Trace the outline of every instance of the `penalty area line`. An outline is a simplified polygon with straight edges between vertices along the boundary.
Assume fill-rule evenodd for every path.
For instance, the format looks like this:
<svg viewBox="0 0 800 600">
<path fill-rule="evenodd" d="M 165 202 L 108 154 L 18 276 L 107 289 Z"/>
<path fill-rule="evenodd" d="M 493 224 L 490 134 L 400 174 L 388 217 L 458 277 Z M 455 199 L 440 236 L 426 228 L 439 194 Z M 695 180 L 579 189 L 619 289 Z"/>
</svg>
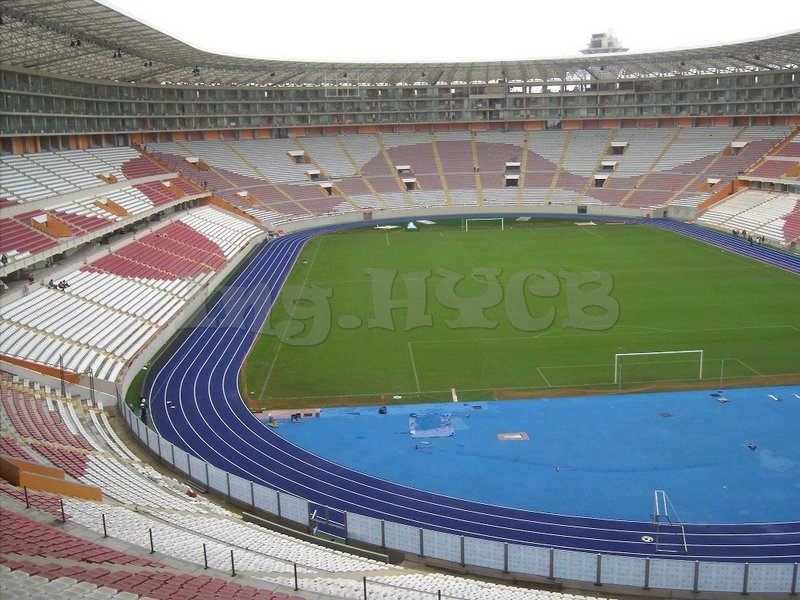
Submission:
<svg viewBox="0 0 800 600">
<path fill-rule="evenodd" d="M 546 377 L 539 366 L 538 368 L 537 366 L 537 370 L 540 375 L 545 382 L 548 387 L 552 387 L 552 386 L 549 381 Z"/>
<path fill-rule="evenodd" d="M 733 360 L 734 360 L 741 364 L 742 366 L 751 371 L 758 376 L 762 376 L 762 374 L 758 371 L 740 359 L 738 358 L 733 358 Z"/>
<path fill-rule="evenodd" d="M 407 342 L 410 355 L 411 363 L 415 380 L 417 391 L 419 393 L 421 393 L 421 390 L 417 371 L 414 358 L 411 342 Z"/>
</svg>

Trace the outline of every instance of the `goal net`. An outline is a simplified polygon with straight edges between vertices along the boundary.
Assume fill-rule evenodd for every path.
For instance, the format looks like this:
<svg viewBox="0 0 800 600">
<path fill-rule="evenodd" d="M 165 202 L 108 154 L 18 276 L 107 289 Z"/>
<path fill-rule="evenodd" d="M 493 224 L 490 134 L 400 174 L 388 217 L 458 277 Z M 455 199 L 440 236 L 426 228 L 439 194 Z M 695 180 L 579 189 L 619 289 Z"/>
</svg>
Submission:
<svg viewBox="0 0 800 600">
<path fill-rule="evenodd" d="M 690 380 L 703 378 L 704 359 L 704 350 L 685 350 L 620 353 L 615 354 L 614 369 L 614 383 L 622 385 L 623 378 L 626 383 L 635 383 Z"/>
<path fill-rule="evenodd" d="M 504 217 L 498 217 L 494 218 L 487 217 L 483 218 L 468 218 L 464 219 L 463 224 L 465 232 L 469 232 L 470 228 L 485 228 L 490 227 L 495 228 L 499 225 L 500 230 L 504 231 Z"/>
</svg>

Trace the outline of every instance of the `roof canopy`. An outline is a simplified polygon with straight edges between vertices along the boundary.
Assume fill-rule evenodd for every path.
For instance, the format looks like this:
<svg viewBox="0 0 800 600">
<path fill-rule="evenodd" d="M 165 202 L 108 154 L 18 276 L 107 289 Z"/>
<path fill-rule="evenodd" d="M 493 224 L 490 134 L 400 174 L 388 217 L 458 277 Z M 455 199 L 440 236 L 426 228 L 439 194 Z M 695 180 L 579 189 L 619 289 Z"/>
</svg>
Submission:
<svg viewBox="0 0 800 600">
<path fill-rule="evenodd" d="M 595 81 L 715 73 L 726 73 L 797 68 L 800 64 L 800 31 L 769 38 L 741 42 L 712 47 L 641 53 L 621 53 L 536 60 L 455 63 L 348 63 L 308 62 L 250 59 L 225 56 L 199 50 L 92 0 L 4 0 L 1 5 L 0 62 L 3 66 L 48 73 L 67 78 L 172 85 L 258 87 L 285 86 L 371 86 L 456 85 L 468 83 L 517 83 Z"/>
</svg>

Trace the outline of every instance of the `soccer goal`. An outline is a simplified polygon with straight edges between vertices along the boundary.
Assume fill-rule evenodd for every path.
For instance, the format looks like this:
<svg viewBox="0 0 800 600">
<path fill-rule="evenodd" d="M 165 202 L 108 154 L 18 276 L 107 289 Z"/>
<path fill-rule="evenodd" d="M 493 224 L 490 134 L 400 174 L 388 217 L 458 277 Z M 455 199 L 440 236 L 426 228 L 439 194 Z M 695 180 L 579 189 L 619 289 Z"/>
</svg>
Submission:
<svg viewBox="0 0 800 600">
<path fill-rule="evenodd" d="M 701 348 L 697 350 L 685 350 L 620 353 L 615 354 L 614 369 L 614 384 L 622 384 L 624 367 L 626 382 L 643 382 L 697 379 L 703 379 L 704 359 L 704 352 Z"/>
<path fill-rule="evenodd" d="M 463 225 L 465 232 L 469 232 L 470 228 L 470 224 L 472 224 L 473 229 L 487 224 L 490 227 L 496 227 L 496 224 L 499 223 L 500 230 L 504 231 L 504 217 L 498 217 L 494 218 L 486 217 L 484 218 L 467 218 L 463 220 Z"/>
</svg>

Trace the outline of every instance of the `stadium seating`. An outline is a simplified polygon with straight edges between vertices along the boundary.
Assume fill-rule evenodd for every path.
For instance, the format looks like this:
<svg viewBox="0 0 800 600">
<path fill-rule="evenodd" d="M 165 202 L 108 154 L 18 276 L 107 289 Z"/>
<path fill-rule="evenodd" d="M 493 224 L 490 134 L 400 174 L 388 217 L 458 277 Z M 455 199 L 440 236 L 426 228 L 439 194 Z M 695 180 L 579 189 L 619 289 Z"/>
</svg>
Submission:
<svg viewBox="0 0 800 600">
<path fill-rule="evenodd" d="M 770 178 L 780 178 L 792 167 L 797 165 L 799 161 L 798 162 L 789 160 L 772 159 L 768 159 L 748 172 L 748 176 Z"/>
<path fill-rule="evenodd" d="M 11 259 L 58 247 L 58 240 L 31 226 L 31 219 L 52 215 L 76 237 L 121 223 L 123 217 L 102 208 L 107 199 L 133 216 L 207 189 L 268 226 L 366 208 L 471 207 L 600 204 L 647 208 L 669 204 L 696 207 L 712 193 L 698 189 L 711 176 L 730 181 L 768 153 L 789 130 L 778 128 L 755 128 L 504 132 L 348 135 L 290 140 L 211 141 L 151 144 L 146 155 L 130 148 L 111 153 L 82 151 L 4 160 L 4 173 L 11 173 L 11 188 L 2 188 L 6 206 L 52 198 L 54 203 L 0 219 L 0 240 Z M 291 586 L 290 566 L 302 556 L 303 589 L 321 594 L 358 595 L 366 572 L 381 598 L 409 598 L 437 588 L 454 597 L 532 598 L 559 597 L 445 576 L 387 571 L 387 567 L 270 537 L 219 508 L 186 495 L 180 483 L 162 478 L 143 465 L 114 432 L 105 411 L 56 397 L 25 399 L 18 389 L 3 392 L 3 421 L 15 434 L 2 437 L 2 452 L 59 466 L 71 477 L 98 487 L 114 501 L 148 508 L 143 512 L 71 499 L 63 501 L 71 520 L 97 533 L 102 514 L 114 525 L 118 537 L 139 548 L 147 548 L 146 531 L 156 531 L 162 553 L 183 558 L 205 543 L 216 568 L 223 570 L 233 547 L 242 565 L 275 584 Z M 158 331 L 262 230 L 247 221 L 211 207 L 188 211 L 128 244 L 58 277 L 70 283 L 66 290 L 41 287 L 4 307 L 0 332 L 11 354 L 39 364 L 63 364 L 68 369 L 113 381 Z M 726 230 L 742 228 L 781 244 L 800 238 L 800 197 L 745 191 L 713 206 L 697 222 Z M 31 505 L 57 516 L 62 507 L 46 494 L 28 494 Z M 762 165 L 792 165 L 796 147 L 789 143 Z M 520 187 L 505 187 L 506 162 L 520 161 Z M 305 173 L 317 166 L 335 191 L 329 196 Z M 418 185 L 407 191 L 395 167 L 409 164 Z M 603 188 L 593 184 L 604 159 L 616 162 Z M 24 498 L 19 490 L 5 484 L 0 492 L 18 504 Z M 621 157 L 608 154 L 611 141 L 629 144 Z M 170 174 L 170 185 L 142 179 Z M 301 151 L 308 162 L 293 162 L 289 153 Z M 727 153 L 733 140 L 744 144 L 736 154 Z M 111 186 L 97 175 L 123 182 Z M 185 160 L 197 156 L 209 167 Z M 91 573 L 82 583 L 94 585 Z"/>
<path fill-rule="evenodd" d="M 37 208 L 22 212 L 11 212 L 0 219 L 0 250 L 12 262 L 47 252 L 49 257 L 64 239 L 71 240 L 106 229 L 111 231 L 116 223 L 143 215 L 156 208 L 173 204 L 184 198 L 197 196 L 203 191 L 150 158 L 143 156 L 132 147 L 68 151 L 0 157 L 0 194 L 6 196 L 0 203 L 4 208 L 35 204 Z"/>
<path fill-rule="evenodd" d="M 764 236 L 771 242 L 783 245 L 794 239 L 792 226 L 797 220 L 797 215 L 800 208 L 800 194 L 781 194 L 755 190 L 743 190 L 712 206 L 697 218 L 697 223 L 719 228 L 728 231 L 735 230 L 745 230 L 754 236 Z M 789 222 L 789 232 L 785 230 Z"/>
<path fill-rule="evenodd" d="M 23 218 L 10 218 L 2 217 L 0 221 L 0 250 L 11 259 L 21 258 L 59 245 L 56 240 L 25 223 Z"/>
<path fill-rule="evenodd" d="M 344 135 L 330 138 L 153 143 L 144 155 L 131 147 L 4 157 L 2 167 L 16 181 L 42 182 L 48 195 L 87 185 L 84 196 L 0 219 L 0 249 L 11 261 L 58 248 L 59 240 L 34 226 L 34 220 L 54 218 L 74 237 L 114 226 L 124 218 L 103 206 L 108 199 L 132 216 L 211 186 L 219 196 L 268 226 L 278 228 L 284 223 L 369 208 L 405 209 L 417 207 L 601 204 L 647 209 L 664 205 L 697 206 L 712 193 L 699 185 L 712 175 L 731 178 L 767 153 L 789 132 L 785 127 L 722 128 L 647 129 L 464 133 Z M 186 300 L 249 241 L 258 229 L 236 218 L 226 217 L 246 229 L 234 229 L 216 239 L 197 213 L 187 213 L 183 219 L 66 275 L 81 284 L 66 291 L 41 289 L 10 306 L 0 325 L 12 352 L 28 360 L 48 364 L 68 359 L 69 368 L 113 379 L 164 323 L 174 316 Z M 760 207 L 738 207 L 734 200 L 715 206 L 697 221 L 729 229 L 742 228 L 781 244 L 797 239 L 793 201 L 784 196 Z M 334 193 L 330 195 L 305 175 L 310 165 L 322 167 Z M 505 187 L 506 162 L 520 162 L 520 187 Z M 408 164 L 417 180 L 415 189 L 406 189 L 395 167 Z M 782 157 L 764 161 L 762 166 L 792 164 L 792 143 L 781 148 Z M 593 180 L 603 160 L 614 163 L 602 188 Z M 163 181 L 140 181 L 144 177 L 168 175 L 171 168 L 190 178 L 172 177 L 168 188 Z M 13 203 L 39 198 L 17 186 Z M 107 185 L 99 177 L 131 180 L 132 186 Z M 112 331 L 130 327 L 133 334 L 120 343 Z M 140 304 L 118 301 L 136 288 Z M 622 155 L 608 154 L 611 143 L 627 145 Z M 103 332 L 89 333 L 89 322 L 103 324 Z M 58 316 L 76 316 L 69 326 L 60 323 Z M 125 284 L 109 281 L 110 276 L 127 280 Z M 301 154 L 308 163 L 291 160 Z M 737 153 L 728 152 L 736 141 Z M 202 162 L 185 160 L 196 155 Z"/>
<path fill-rule="evenodd" d="M 291 591 L 296 566 L 301 593 L 327 594 L 339 597 L 361 597 L 366 576 L 370 597 L 400 600 L 440 594 L 442 598 L 486 598 L 515 600 L 580 599 L 584 596 L 532 590 L 448 575 L 416 571 L 330 549 L 246 523 L 235 514 L 205 499 L 177 480 L 160 474 L 129 451 L 118 437 L 105 410 L 3 373 L 0 378 L 2 438 L 1 452 L 61 467 L 73 478 L 102 488 L 105 500 L 99 503 L 21 489 L 0 481 L 3 546 L 0 556 L 0 591 L 14 598 L 23 588 L 30 598 L 45 598 L 56 592 L 71 598 L 147 597 L 152 598 L 295 598 Z M 49 412 L 48 425 L 61 430 L 64 437 L 56 444 L 33 423 L 33 416 Z M 53 515 L 59 520 L 66 516 L 68 532 L 53 525 Z M 230 579 L 232 552 L 235 560 L 236 582 Z M 208 575 L 197 576 L 195 569 L 209 566 Z M 108 595 L 96 593 L 104 587 Z"/>
<path fill-rule="evenodd" d="M 0 558 L 4 594 L 16 597 L 47 598 L 57 595 L 73 598 L 88 597 L 101 598 L 97 590 L 108 589 L 128 594 L 128 597 L 169 598 L 178 593 L 181 598 L 292 598 L 292 596 L 209 576 L 193 576 L 178 572 L 162 563 L 108 548 L 1 507 L 0 516 L 3 523 L 3 554 Z M 115 594 L 101 597 L 122 597 Z"/>
<path fill-rule="evenodd" d="M 126 162 L 137 159 L 140 155 L 135 149 L 127 147 L 97 149 L 17 155 L 0 158 L 0 168 L 3 172 L 0 194 L 14 200 L 25 202 L 98 187 L 104 184 L 103 177 L 119 180 L 130 178 L 125 175 L 123 166 Z"/>
<path fill-rule="evenodd" d="M 180 154 L 188 174 L 195 182 L 204 181 L 231 202 L 254 215 L 254 205 L 240 202 L 234 191 L 246 189 L 266 211 L 269 225 L 364 207 L 404 209 L 414 206 L 468 206 L 517 204 L 607 204 L 646 209 L 669 204 L 696 207 L 711 195 L 699 189 L 708 177 L 731 180 L 768 152 L 792 130 L 787 127 L 755 127 L 743 128 L 730 127 L 552 131 L 518 132 L 462 132 L 356 135 L 295 140 L 257 140 L 237 142 L 191 142 L 157 144 L 153 146 L 173 168 L 180 168 Z M 305 157 L 320 167 L 347 199 L 336 205 L 314 197 L 316 187 L 301 185 L 307 165 L 296 165 L 288 160 L 288 152 L 302 147 Z M 521 162 L 520 188 L 505 189 L 505 162 L 515 160 Z M 409 165 L 417 181 L 416 189 L 404 192 L 395 166 Z M 596 187 L 594 178 L 604 160 L 614 164 L 603 187 Z M 186 162 L 185 157 L 196 155 L 212 166 L 212 171 L 202 171 Z M 255 166 L 261 155 L 253 150 L 263 151 L 276 162 Z M 612 142 L 626 147 L 623 154 L 609 154 Z M 736 154 L 729 151 L 735 141 L 738 145 Z M 276 189 L 278 181 L 290 184 Z"/>
<path fill-rule="evenodd" d="M 188 300 L 255 237 L 261 233 L 260 228 L 214 208 L 202 208 L 184 213 L 180 218 L 141 238 L 78 269 L 62 275 L 58 281 L 66 281 L 70 287 L 42 286 L 4 307 L 0 330 L 5 341 L 4 348 L 9 355 L 40 364 L 55 365 L 60 361 L 67 370 L 82 373 L 90 369 L 97 378 L 114 380 L 125 366 L 163 326 L 181 310 Z"/>
</svg>

